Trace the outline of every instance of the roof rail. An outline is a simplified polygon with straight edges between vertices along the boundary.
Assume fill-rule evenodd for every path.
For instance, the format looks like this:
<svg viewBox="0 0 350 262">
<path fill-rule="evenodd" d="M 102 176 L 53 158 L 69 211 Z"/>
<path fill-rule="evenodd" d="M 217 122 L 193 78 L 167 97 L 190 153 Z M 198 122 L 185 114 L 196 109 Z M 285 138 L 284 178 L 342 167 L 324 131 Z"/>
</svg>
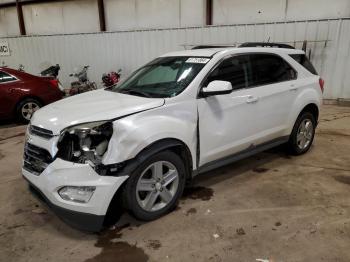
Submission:
<svg viewBox="0 0 350 262">
<path fill-rule="evenodd" d="M 287 44 L 279 43 L 261 42 L 247 42 L 242 44 L 238 47 L 275 47 L 279 48 L 296 49 L 292 46 Z"/>
<path fill-rule="evenodd" d="M 197 46 L 193 46 L 195 47 L 191 48 L 192 50 L 197 49 L 201 49 L 216 48 L 232 48 L 236 46 L 232 45 L 233 46 L 225 45 L 199 45 Z"/>
</svg>

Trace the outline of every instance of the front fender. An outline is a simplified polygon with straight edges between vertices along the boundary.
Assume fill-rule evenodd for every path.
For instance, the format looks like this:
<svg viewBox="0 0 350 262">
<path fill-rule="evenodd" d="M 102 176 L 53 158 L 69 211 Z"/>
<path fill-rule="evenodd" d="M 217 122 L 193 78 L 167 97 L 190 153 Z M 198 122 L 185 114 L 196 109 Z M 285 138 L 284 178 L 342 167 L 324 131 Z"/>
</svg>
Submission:
<svg viewBox="0 0 350 262">
<path fill-rule="evenodd" d="M 168 105 L 123 118 L 118 120 L 113 123 L 114 132 L 109 143 L 108 149 L 103 158 L 103 165 L 120 163 L 133 158 L 140 152 L 148 146 L 159 140 L 171 138 L 182 141 L 189 148 L 193 161 L 193 166 L 196 167 L 196 147 L 197 139 L 196 135 L 197 123 L 197 114 L 196 103 L 186 103 L 186 102 Z"/>
</svg>

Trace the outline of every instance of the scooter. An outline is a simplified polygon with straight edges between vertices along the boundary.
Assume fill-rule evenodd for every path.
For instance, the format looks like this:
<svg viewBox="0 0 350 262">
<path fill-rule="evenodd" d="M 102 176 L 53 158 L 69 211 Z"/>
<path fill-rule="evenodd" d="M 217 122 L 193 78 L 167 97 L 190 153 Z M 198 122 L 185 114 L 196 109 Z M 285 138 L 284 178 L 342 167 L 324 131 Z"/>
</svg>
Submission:
<svg viewBox="0 0 350 262">
<path fill-rule="evenodd" d="M 74 77 L 78 79 L 78 81 L 75 81 L 71 83 L 71 87 L 69 91 L 69 95 L 71 96 L 82 93 L 94 90 L 98 89 L 97 88 L 97 86 L 95 82 L 91 82 L 88 78 L 87 73 L 89 66 L 87 65 L 88 66 L 84 66 L 82 70 L 80 72 L 68 75 L 71 77 Z"/>
<path fill-rule="evenodd" d="M 102 75 L 102 82 L 105 87 L 109 88 L 114 86 L 120 81 L 121 73 L 122 70 L 120 69 L 116 72 L 112 71 L 107 74 L 106 73 Z"/>
</svg>

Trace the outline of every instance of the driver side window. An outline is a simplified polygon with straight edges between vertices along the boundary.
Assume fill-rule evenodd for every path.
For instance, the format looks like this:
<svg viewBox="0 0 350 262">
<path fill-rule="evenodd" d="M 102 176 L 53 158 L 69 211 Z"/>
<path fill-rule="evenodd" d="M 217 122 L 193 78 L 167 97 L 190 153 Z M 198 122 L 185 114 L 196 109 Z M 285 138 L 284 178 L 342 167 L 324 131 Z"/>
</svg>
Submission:
<svg viewBox="0 0 350 262">
<path fill-rule="evenodd" d="M 249 82 L 251 78 L 251 71 L 248 56 L 244 55 L 236 56 L 228 58 L 221 62 L 221 63 L 208 77 L 205 83 L 205 87 L 211 82 L 215 80 L 227 81 L 231 83 L 234 90 L 248 87 Z"/>
</svg>

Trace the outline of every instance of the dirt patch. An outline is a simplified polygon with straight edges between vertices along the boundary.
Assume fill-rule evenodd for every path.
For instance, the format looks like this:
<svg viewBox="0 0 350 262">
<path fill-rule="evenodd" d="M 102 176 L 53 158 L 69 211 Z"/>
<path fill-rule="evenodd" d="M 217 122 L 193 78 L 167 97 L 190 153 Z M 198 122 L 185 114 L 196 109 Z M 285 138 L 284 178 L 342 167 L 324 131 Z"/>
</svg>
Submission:
<svg viewBox="0 0 350 262">
<path fill-rule="evenodd" d="M 253 172 L 260 173 L 264 173 L 268 171 L 269 169 L 262 167 L 255 167 L 254 169 L 253 167 Z"/>
<path fill-rule="evenodd" d="M 349 185 L 350 185 L 350 176 L 337 176 L 333 178 L 335 179 L 335 180 L 342 183 Z"/>
<path fill-rule="evenodd" d="M 20 132 L 22 133 L 18 133 L 11 136 L 5 137 L 0 137 L 0 141 L 2 141 L 17 137 L 24 136 L 25 134 L 25 132 Z"/>
<path fill-rule="evenodd" d="M 4 158 L 5 156 L 0 150 L 0 160 Z"/>
<path fill-rule="evenodd" d="M 213 189 L 199 186 L 197 187 L 191 187 L 185 188 L 182 198 L 185 199 L 193 199 L 195 200 L 200 199 L 204 201 L 206 201 L 210 200 L 213 195 L 214 192 Z"/>
<path fill-rule="evenodd" d="M 281 222 L 277 222 L 276 221 L 275 226 L 277 226 L 277 227 L 282 225 Z"/>
<path fill-rule="evenodd" d="M 104 232 L 100 234 L 98 239 L 95 245 L 97 247 L 102 248 L 102 250 L 99 254 L 92 258 L 86 260 L 86 262 L 96 262 L 100 261 L 109 262 L 116 261 L 141 262 L 148 261 L 148 256 L 143 250 L 143 249 L 136 246 L 123 241 L 117 241 L 115 240 L 121 238 L 122 234 L 122 229 L 129 227 L 130 223 L 114 230 L 109 230 Z"/>
<path fill-rule="evenodd" d="M 161 242 L 158 240 L 149 240 L 147 246 L 149 248 L 150 248 L 154 250 L 158 250 L 161 246 Z"/>
<path fill-rule="evenodd" d="M 16 215 L 26 212 L 22 209 L 20 208 L 16 210 L 15 210 L 13 214 Z"/>
<path fill-rule="evenodd" d="M 186 215 L 187 216 L 197 213 L 197 210 L 194 208 L 189 208 L 191 209 L 187 210 Z"/>
<path fill-rule="evenodd" d="M 24 227 L 27 225 L 23 224 L 17 224 L 19 225 L 15 225 L 7 227 L 8 230 L 16 229 L 17 228 Z"/>
<path fill-rule="evenodd" d="M 243 228 L 238 228 L 236 231 L 237 234 L 240 235 L 245 235 L 246 234 Z"/>
</svg>

